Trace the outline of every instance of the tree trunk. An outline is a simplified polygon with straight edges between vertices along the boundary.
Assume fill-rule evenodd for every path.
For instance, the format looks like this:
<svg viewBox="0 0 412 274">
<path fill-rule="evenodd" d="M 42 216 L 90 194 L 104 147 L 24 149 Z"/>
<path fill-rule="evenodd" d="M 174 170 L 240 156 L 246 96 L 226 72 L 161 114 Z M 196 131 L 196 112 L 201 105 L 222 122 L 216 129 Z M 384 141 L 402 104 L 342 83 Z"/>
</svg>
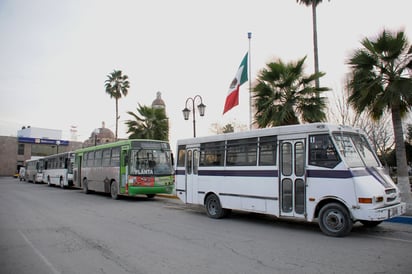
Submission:
<svg viewBox="0 0 412 274">
<path fill-rule="evenodd" d="M 402 121 L 400 113 L 399 107 L 392 107 L 392 120 L 394 131 L 395 140 L 396 148 L 397 176 L 397 184 L 400 191 L 401 200 L 407 204 L 407 214 L 412 214 L 412 205 L 411 188 L 409 180 L 407 162 L 405 146 L 403 134 Z"/>
<path fill-rule="evenodd" d="M 118 113 L 118 98 L 116 98 L 116 113 L 115 128 L 115 141 L 117 141 L 118 137 L 118 122 L 119 118 Z"/>
<path fill-rule="evenodd" d="M 312 7 L 313 27 L 313 34 L 314 54 L 314 61 L 315 73 L 318 73 L 319 71 L 318 51 L 317 34 L 317 24 L 316 5 L 316 1 L 313 1 L 312 3 Z M 320 87 L 319 77 L 315 81 L 315 85 L 317 89 Z"/>
</svg>

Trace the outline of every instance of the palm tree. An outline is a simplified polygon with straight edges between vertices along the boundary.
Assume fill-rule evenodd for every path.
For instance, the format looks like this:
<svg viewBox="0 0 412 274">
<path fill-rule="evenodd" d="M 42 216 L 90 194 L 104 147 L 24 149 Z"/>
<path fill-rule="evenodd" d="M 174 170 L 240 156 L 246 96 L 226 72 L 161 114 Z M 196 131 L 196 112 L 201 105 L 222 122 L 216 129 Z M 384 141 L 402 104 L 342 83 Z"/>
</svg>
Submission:
<svg viewBox="0 0 412 274">
<path fill-rule="evenodd" d="M 153 108 L 146 106 L 142 106 L 139 104 L 137 111 L 141 116 L 130 111 L 126 112 L 134 118 L 125 122 L 128 127 L 127 133 L 130 133 L 129 139 L 148 139 L 163 140 L 168 141 L 169 131 L 168 119 L 165 113 L 165 110 L 161 108 Z"/>
<path fill-rule="evenodd" d="M 315 73 L 318 73 L 319 71 L 318 51 L 317 38 L 317 20 L 316 11 L 317 5 L 321 3 L 323 1 L 321 0 L 296 0 L 299 4 L 303 4 L 306 6 L 311 6 L 312 8 L 312 13 L 313 29 L 313 33 L 314 53 L 314 61 Z M 319 80 L 318 78 L 315 82 L 318 89 L 320 85 Z"/>
<path fill-rule="evenodd" d="M 115 138 L 117 141 L 118 135 L 118 121 L 120 117 L 118 113 L 118 101 L 122 96 L 126 96 L 130 87 L 130 84 L 128 80 L 128 76 L 126 75 L 122 75 L 122 71 L 120 70 L 114 70 L 113 72 L 106 76 L 109 78 L 105 81 L 105 87 L 106 93 L 110 95 L 110 98 L 115 98 L 116 104 L 116 121 Z"/>
<path fill-rule="evenodd" d="M 350 93 L 348 101 L 354 108 L 356 112 L 360 113 L 366 111 L 371 118 L 378 121 L 384 114 L 391 113 L 394 136 L 395 137 L 398 184 L 401 194 L 402 200 L 406 202 L 412 207 L 412 203 L 405 148 L 402 120 L 411 109 L 412 105 L 412 81 L 411 77 L 412 61 L 412 46 L 410 46 L 403 31 L 392 33 L 385 30 L 373 41 L 366 38 L 361 41 L 363 48 L 357 49 L 350 58 L 348 63 L 351 68 L 350 80 L 347 86 Z"/>
<path fill-rule="evenodd" d="M 291 62 L 287 64 L 283 63 L 280 59 L 276 62 L 269 63 L 266 68 L 259 73 L 256 84 L 252 91 L 254 94 L 254 106 L 256 111 L 255 118 L 255 123 L 260 127 L 274 126 L 296 124 L 303 122 L 319 122 L 327 120 L 324 110 L 326 106 L 325 97 L 321 97 L 319 93 L 330 90 L 325 87 L 315 87 L 312 83 L 325 74 L 321 72 L 306 76 L 303 74 L 304 64 L 306 56 L 295 63 Z"/>
</svg>

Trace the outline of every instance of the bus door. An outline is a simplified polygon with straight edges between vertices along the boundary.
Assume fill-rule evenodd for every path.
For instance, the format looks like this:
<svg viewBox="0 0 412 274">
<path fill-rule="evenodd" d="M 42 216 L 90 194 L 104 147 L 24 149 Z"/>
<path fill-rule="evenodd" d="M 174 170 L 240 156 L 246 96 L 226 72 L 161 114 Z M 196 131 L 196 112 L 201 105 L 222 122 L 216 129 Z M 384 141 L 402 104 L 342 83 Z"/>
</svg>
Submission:
<svg viewBox="0 0 412 274">
<path fill-rule="evenodd" d="M 74 166 L 73 175 L 74 181 L 74 185 L 77 187 L 82 187 L 82 166 L 83 154 L 76 154 L 76 159 L 75 161 L 76 165 Z"/>
<path fill-rule="evenodd" d="M 119 189 L 118 188 L 119 193 L 120 193 L 124 192 L 119 190 L 125 190 L 123 189 L 126 187 L 127 177 L 128 176 L 129 158 L 128 151 L 129 153 L 129 147 L 127 146 L 122 146 L 121 150 L 120 165 L 120 170 L 119 175 L 120 173 Z"/>
<path fill-rule="evenodd" d="M 198 177 L 199 155 L 199 148 L 187 148 L 186 153 L 186 163 L 185 172 L 186 176 L 185 180 L 186 186 L 186 203 L 192 203 L 197 204 L 198 202 Z"/>
<path fill-rule="evenodd" d="M 305 139 L 295 139 L 293 140 L 284 140 L 280 141 L 279 149 L 280 151 L 279 173 L 280 213 L 281 216 L 288 216 L 292 217 L 305 218 L 305 205 L 306 189 L 305 166 L 306 153 L 305 146 Z"/>
</svg>

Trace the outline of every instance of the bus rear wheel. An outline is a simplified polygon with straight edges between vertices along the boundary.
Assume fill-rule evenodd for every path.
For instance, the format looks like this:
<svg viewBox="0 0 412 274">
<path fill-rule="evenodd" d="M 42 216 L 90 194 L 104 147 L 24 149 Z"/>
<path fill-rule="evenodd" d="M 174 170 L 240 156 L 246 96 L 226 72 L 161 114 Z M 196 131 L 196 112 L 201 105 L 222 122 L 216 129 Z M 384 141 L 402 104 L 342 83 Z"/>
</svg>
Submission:
<svg viewBox="0 0 412 274">
<path fill-rule="evenodd" d="M 336 203 L 331 203 L 324 205 L 321 209 L 319 213 L 319 225 L 322 232 L 328 236 L 339 237 L 343 237 L 348 235 L 352 229 L 353 223 L 347 210 L 343 205 Z"/>
<path fill-rule="evenodd" d="M 211 195 L 208 195 L 205 201 L 205 206 L 207 215 L 211 218 L 218 219 L 222 218 L 228 215 L 229 211 L 226 209 L 222 208 L 220 201 L 217 195 L 213 194 L 209 194 Z"/>
</svg>

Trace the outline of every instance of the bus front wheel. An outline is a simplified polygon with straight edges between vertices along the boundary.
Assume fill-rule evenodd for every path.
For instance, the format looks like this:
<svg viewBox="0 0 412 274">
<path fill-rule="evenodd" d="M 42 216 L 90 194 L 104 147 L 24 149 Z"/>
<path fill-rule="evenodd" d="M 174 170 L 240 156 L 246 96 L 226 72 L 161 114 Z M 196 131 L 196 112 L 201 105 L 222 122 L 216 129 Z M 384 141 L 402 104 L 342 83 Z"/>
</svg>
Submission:
<svg viewBox="0 0 412 274">
<path fill-rule="evenodd" d="M 207 215 L 211 218 L 218 219 L 219 219 L 226 216 L 228 214 L 228 210 L 223 208 L 222 207 L 219 199 L 217 195 L 213 194 L 209 194 L 211 195 L 208 195 L 205 201 L 205 206 Z"/>
<path fill-rule="evenodd" d="M 324 205 L 321 209 L 319 213 L 319 224 L 321 231 L 325 234 L 329 236 L 338 237 L 343 237 L 348 235 L 352 229 L 353 223 L 347 210 L 343 205 L 336 203 L 331 203 Z"/>
<path fill-rule="evenodd" d="M 117 199 L 119 198 L 118 193 L 118 185 L 116 181 L 114 181 L 111 183 L 110 190 L 110 191 L 112 199 L 118 200 Z"/>
</svg>

